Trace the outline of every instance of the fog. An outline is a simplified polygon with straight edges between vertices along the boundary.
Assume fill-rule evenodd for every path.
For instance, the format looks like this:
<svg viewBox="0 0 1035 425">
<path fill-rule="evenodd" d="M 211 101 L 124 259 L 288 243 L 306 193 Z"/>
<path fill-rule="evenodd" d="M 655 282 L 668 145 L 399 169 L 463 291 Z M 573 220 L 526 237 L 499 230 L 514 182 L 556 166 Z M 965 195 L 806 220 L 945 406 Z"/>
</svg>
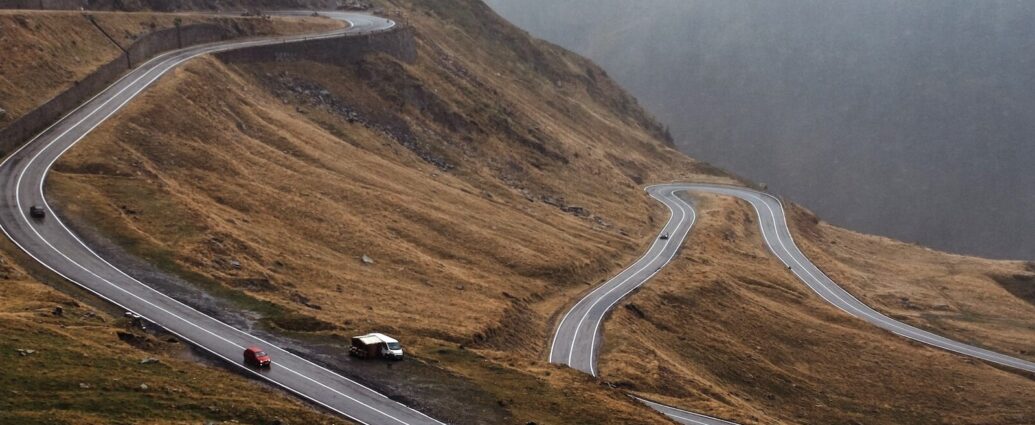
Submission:
<svg viewBox="0 0 1035 425">
<path fill-rule="evenodd" d="M 537 36 L 594 59 L 671 129 L 682 151 L 769 186 L 771 190 L 807 206 L 834 224 L 952 251 L 990 257 L 1035 259 L 1035 213 L 1035 65 L 1035 2 L 987 0 L 754 0 L 487 0 L 500 14 Z"/>
</svg>

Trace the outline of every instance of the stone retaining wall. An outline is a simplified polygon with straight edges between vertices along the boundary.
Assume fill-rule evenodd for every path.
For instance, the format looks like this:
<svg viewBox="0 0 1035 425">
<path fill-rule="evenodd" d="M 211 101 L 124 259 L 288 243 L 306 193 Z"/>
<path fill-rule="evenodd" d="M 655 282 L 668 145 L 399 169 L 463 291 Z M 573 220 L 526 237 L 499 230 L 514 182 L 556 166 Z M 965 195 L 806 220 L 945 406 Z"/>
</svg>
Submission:
<svg viewBox="0 0 1035 425">
<path fill-rule="evenodd" d="M 332 63 L 347 63 L 357 60 L 370 53 L 377 52 L 387 53 L 403 61 L 411 63 L 416 60 L 417 54 L 412 28 L 398 27 L 391 30 L 375 34 L 342 38 L 322 39 L 290 44 L 262 46 L 240 49 L 220 53 L 216 56 L 223 61 L 240 63 L 257 62 L 291 61 L 304 59 Z"/>
<path fill-rule="evenodd" d="M 0 157 L 5 156 L 66 114 L 110 85 L 130 69 L 130 64 L 135 66 L 160 53 L 180 47 L 181 40 L 183 46 L 219 41 L 227 38 L 232 34 L 229 28 L 213 24 L 197 24 L 153 32 L 142 36 L 126 49 L 127 53 L 100 67 L 67 90 L 8 124 L 0 130 Z"/>
</svg>

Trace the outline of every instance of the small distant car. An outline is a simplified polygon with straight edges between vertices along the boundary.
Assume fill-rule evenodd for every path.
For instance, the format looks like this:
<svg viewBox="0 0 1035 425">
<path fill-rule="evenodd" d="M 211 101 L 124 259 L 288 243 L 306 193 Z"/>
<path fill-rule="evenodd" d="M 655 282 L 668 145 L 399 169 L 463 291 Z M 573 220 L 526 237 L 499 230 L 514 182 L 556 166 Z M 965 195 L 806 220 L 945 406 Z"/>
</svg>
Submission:
<svg viewBox="0 0 1035 425">
<path fill-rule="evenodd" d="M 29 213 L 31 217 L 36 218 L 44 218 L 46 214 L 45 210 L 42 206 L 34 205 L 29 208 Z"/>
<path fill-rule="evenodd" d="M 271 357 L 259 347 L 249 347 L 244 352 L 244 359 L 245 363 L 257 368 L 269 368 L 271 365 Z"/>
<path fill-rule="evenodd" d="M 667 234 L 662 234 L 659 239 L 662 240 L 667 240 L 669 239 L 669 235 L 666 233 Z"/>
</svg>

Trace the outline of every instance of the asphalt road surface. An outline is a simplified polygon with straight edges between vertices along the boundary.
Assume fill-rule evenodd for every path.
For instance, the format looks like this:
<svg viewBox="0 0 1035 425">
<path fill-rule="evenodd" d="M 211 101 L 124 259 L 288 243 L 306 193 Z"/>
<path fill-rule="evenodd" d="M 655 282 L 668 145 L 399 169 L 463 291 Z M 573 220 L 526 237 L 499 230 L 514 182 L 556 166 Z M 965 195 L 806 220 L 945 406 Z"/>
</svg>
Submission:
<svg viewBox="0 0 1035 425">
<path fill-rule="evenodd" d="M 839 286 L 807 259 L 796 245 L 787 225 L 782 203 L 774 196 L 742 187 L 696 184 L 665 184 L 647 187 L 648 194 L 667 206 L 671 213 L 670 219 L 645 255 L 617 276 L 596 288 L 576 303 L 560 321 L 552 342 L 549 357 L 551 362 L 567 365 L 595 376 L 597 355 L 600 343 L 600 326 L 606 315 L 616 303 L 645 283 L 674 258 L 695 220 L 693 206 L 676 195 L 681 192 L 711 193 L 739 198 L 750 203 L 756 211 L 765 242 L 770 251 L 797 277 L 823 299 L 848 314 L 898 335 L 936 347 L 996 364 L 1035 373 L 1035 363 L 958 342 L 896 321 L 867 306 Z M 731 423 L 726 421 L 637 398 L 640 401 L 680 423 L 691 425 L 727 425 Z M 663 240 L 660 235 L 669 235 Z"/>
<path fill-rule="evenodd" d="M 0 164 L 0 228 L 22 250 L 52 271 L 97 295 L 160 326 L 179 337 L 252 374 L 357 422 L 367 424 L 438 424 L 442 423 L 392 400 L 362 385 L 201 313 L 155 290 L 121 271 L 100 257 L 78 239 L 55 215 L 44 199 L 43 183 L 53 163 L 67 150 L 171 69 L 199 55 L 251 46 L 296 42 L 301 40 L 362 35 L 391 29 L 395 24 L 390 20 L 363 14 L 330 12 L 325 15 L 352 23 L 349 28 L 313 35 L 264 38 L 206 44 L 165 53 L 141 65 L 26 144 Z M 243 350 L 250 346 L 260 346 L 272 356 L 273 364 L 269 370 L 257 370 L 243 364 Z M 40 206 L 46 209 L 46 218 L 38 219 L 29 216 L 29 206 Z M 312 12 L 287 12 L 284 14 L 308 14 Z"/>
</svg>

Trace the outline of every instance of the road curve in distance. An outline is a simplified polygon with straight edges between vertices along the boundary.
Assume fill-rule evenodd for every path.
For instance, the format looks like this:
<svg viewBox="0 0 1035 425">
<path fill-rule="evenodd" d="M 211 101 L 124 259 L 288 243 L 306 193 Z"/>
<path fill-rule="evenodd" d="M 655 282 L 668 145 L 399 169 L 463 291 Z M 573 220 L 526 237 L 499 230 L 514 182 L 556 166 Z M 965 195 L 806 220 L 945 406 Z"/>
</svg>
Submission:
<svg viewBox="0 0 1035 425">
<path fill-rule="evenodd" d="M 848 314 L 900 336 L 963 355 L 1019 370 L 1035 373 L 1035 363 L 952 340 L 897 321 L 867 306 L 838 285 L 809 260 L 795 244 L 787 223 L 782 202 L 773 195 L 742 187 L 706 184 L 672 183 L 651 186 L 646 189 L 649 195 L 666 205 L 672 214 L 660 234 L 669 236 L 668 240 L 656 239 L 644 256 L 614 278 L 597 287 L 574 305 L 562 318 L 554 334 L 549 353 L 549 362 L 564 364 L 595 376 L 601 322 L 616 303 L 642 285 L 673 259 L 692 226 L 696 217 L 693 206 L 677 196 L 682 192 L 708 193 L 739 198 L 749 203 L 755 209 L 764 241 L 770 251 L 799 279 L 824 300 Z M 680 423 L 690 425 L 727 425 L 733 423 L 702 414 L 690 412 L 637 397 L 632 397 Z"/>
<path fill-rule="evenodd" d="M 64 225 L 45 201 L 43 186 L 48 172 L 60 156 L 167 72 L 200 55 L 240 48 L 326 38 L 354 36 L 389 30 L 395 25 L 393 21 L 365 14 L 329 12 L 325 15 L 352 23 L 348 28 L 317 34 L 229 41 L 195 46 L 165 53 L 139 66 L 34 138 L 0 164 L 0 228 L 25 253 L 55 273 L 125 310 L 134 312 L 183 339 L 241 369 L 246 373 L 262 379 L 359 423 L 374 425 L 425 425 L 442 423 L 358 383 L 195 310 L 163 294 L 123 272 L 95 253 Z M 242 364 L 243 349 L 254 345 L 260 346 L 273 357 L 273 366 L 268 370 L 256 370 Z M 43 206 L 46 212 L 45 218 L 35 219 L 28 215 L 29 206 Z M 285 12 L 284 14 L 309 14 L 313 12 Z"/>
<path fill-rule="evenodd" d="M 551 363 L 563 364 L 596 376 L 596 360 L 600 343 L 599 333 L 602 322 L 615 304 L 635 290 L 657 273 L 675 257 L 696 219 L 696 213 L 689 204 L 675 195 L 679 188 L 661 188 L 649 191 L 650 195 L 670 209 L 670 219 L 644 255 L 616 276 L 596 288 L 574 305 L 562 318 L 555 332 L 550 348 L 549 359 Z"/>
<path fill-rule="evenodd" d="M 960 342 L 911 326 L 893 319 L 866 305 L 841 287 L 824 273 L 805 256 L 795 243 L 788 226 L 782 202 L 773 195 L 741 187 L 697 184 L 667 184 L 651 187 L 666 191 L 684 191 L 716 194 L 735 197 L 750 203 L 756 211 L 765 244 L 774 255 L 799 279 L 824 300 L 848 314 L 900 336 L 932 346 L 999 365 L 1028 372 L 1035 372 L 1035 363 Z"/>
<path fill-rule="evenodd" d="M 606 316 L 617 303 L 641 286 L 674 259 L 696 220 L 696 212 L 690 204 L 676 195 L 685 189 L 677 187 L 665 187 L 657 186 L 646 189 L 650 196 L 662 203 L 669 209 L 670 218 L 644 255 L 616 276 L 594 289 L 571 308 L 561 319 L 550 346 L 549 362 L 562 364 L 596 376 L 596 362 L 601 341 L 600 336 L 602 323 Z M 687 425 L 729 425 L 733 423 L 706 415 L 690 412 L 640 398 L 632 397 L 677 422 Z"/>
</svg>

